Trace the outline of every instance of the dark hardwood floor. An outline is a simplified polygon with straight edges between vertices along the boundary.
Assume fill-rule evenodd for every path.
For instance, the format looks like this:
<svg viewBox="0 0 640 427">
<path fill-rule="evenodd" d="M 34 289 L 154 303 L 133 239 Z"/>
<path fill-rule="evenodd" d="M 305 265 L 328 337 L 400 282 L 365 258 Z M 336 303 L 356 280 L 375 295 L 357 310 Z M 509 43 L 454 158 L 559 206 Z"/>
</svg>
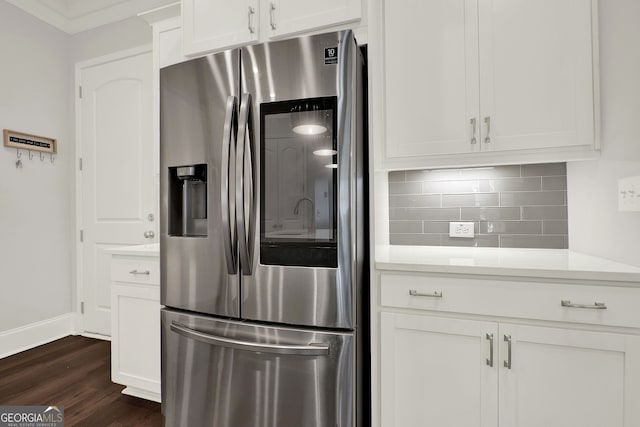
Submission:
<svg viewBox="0 0 640 427">
<path fill-rule="evenodd" d="M 110 361 L 110 342 L 78 336 L 70 336 L 0 360 L 0 405 L 55 405 L 64 406 L 65 426 L 88 426 L 92 427 L 113 426 L 123 426 L 150 427 L 162 426 L 161 404 L 120 394 L 124 387 L 111 382 Z"/>
</svg>

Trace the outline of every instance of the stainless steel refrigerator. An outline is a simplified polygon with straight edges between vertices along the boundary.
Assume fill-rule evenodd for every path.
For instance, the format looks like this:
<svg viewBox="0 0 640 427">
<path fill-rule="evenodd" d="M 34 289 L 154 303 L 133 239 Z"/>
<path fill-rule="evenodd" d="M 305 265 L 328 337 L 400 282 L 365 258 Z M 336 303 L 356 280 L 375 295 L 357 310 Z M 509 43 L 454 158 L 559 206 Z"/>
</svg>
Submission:
<svg viewBox="0 0 640 427">
<path fill-rule="evenodd" d="M 215 54 L 167 67 L 160 71 L 161 155 L 161 273 L 162 333 L 162 405 L 166 426 L 257 427 L 360 427 L 366 423 L 368 338 L 366 259 L 367 251 L 364 97 L 365 62 L 350 30 L 251 46 Z"/>
</svg>

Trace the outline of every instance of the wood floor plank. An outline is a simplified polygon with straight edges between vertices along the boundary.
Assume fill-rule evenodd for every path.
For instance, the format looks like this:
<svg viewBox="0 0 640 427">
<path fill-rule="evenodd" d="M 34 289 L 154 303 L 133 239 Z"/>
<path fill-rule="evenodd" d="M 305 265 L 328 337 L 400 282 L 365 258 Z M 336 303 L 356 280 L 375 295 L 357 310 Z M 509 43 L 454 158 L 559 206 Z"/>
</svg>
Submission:
<svg viewBox="0 0 640 427">
<path fill-rule="evenodd" d="M 112 427 L 118 426 L 159 427 L 163 425 L 160 404 L 153 402 L 121 394 L 124 387 L 111 382 L 110 349 L 110 342 L 78 336 L 70 336 L 53 342 L 0 360 L 0 405 L 59 405 L 65 408 L 65 426 Z"/>
</svg>

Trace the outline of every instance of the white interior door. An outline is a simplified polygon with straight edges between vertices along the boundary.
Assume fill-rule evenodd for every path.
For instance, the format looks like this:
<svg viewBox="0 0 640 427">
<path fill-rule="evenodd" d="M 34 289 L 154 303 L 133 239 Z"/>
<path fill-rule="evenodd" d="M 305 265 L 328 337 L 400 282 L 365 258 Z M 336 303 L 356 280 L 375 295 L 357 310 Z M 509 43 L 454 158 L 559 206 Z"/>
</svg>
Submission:
<svg viewBox="0 0 640 427">
<path fill-rule="evenodd" d="M 79 137 L 78 146 L 81 158 L 82 170 L 80 174 L 80 204 L 83 241 L 80 245 L 79 278 L 80 290 L 84 304 L 84 331 L 110 336 L 110 255 L 104 250 L 119 246 L 148 243 L 144 236 L 145 231 L 156 229 L 156 210 L 153 165 L 152 114 L 152 53 L 139 51 L 78 68 L 82 94 L 78 107 Z"/>
</svg>

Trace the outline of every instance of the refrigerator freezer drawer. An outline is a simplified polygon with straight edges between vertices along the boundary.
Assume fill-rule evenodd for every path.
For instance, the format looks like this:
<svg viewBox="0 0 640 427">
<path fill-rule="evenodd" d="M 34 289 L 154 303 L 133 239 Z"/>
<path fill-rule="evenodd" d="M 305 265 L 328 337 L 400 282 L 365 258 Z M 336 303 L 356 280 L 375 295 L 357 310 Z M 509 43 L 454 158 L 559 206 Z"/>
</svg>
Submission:
<svg viewBox="0 0 640 427">
<path fill-rule="evenodd" d="M 341 333 L 266 326 L 244 322 L 222 320 L 204 316 L 187 314 L 164 309 L 162 313 L 162 339 L 164 343 L 162 357 L 163 383 L 163 410 L 167 426 L 227 427 L 231 426 L 256 427 L 351 427 L 355 426 L 355 332 Z"/>
</svg>

